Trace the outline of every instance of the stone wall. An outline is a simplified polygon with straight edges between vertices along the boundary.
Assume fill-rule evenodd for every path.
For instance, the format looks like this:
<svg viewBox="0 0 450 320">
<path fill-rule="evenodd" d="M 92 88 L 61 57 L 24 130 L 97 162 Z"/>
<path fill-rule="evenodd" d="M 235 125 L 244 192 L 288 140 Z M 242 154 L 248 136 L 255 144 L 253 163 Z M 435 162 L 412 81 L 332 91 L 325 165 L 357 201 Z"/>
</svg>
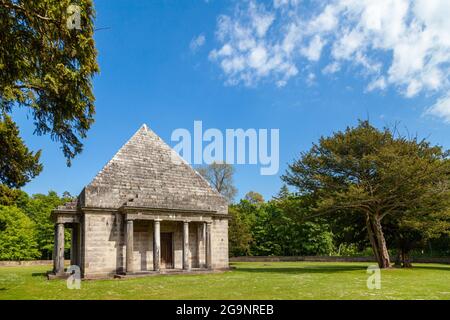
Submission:
<svg viewBox="0 0 450 320">
<path fill-rule="evenodd" d="M 110 275 L 114 275 L 115 273 L 124 271 L 125 255 L 124 235 L 125 235 L 123 220 L 123 216 L 115 213 L 85 213 L 84 218 L 83 239 L 84 251 L 83 264 L 82 268 L 86 277 L 90 277 Z"/>
<path fill-rule="evenodd" d="M 133 234 L 133 266 L 135 271 L 148 271 L 153 270 L 153 223 L 150 221 L 134 221 Z"/>
<path fill-rule="evenodd" d="M 212 226 L 212 269 L 224 269 L 229 267 L 228 250 L 228 219 L 214 219 Z"/>
<path fill-rule="evenodd" d="M 297 261 L 314 262 L 375 262 L 375 258 L 370 256 L 366 257 L 346 257 L 324 256 L 248 256 L 244 257 L 231 257 L 229 262 L 293 262 Z M 443 258 L 435 257 L 424 258 L 418 257 L 412 257 L 411 260 L 414 263 L 437 263 L 450 264 L 450 257 L 441 257 Z M 394 257 L 392 257 L 390 262 L 394 262 Z"/>
<path fill-rule="evenodd" d="M 125 238 L 125 228 L 123 216 L 117 213 L 100 213 L 96 212 L 84 214 L 83 237 L 83 248 L 84 256 L 82 260 L 82 269 L 86 278 L 109 276 L 125 271 L 125 259 L 126 255 Z M 135 272 L 153 270 L 153 221 L 147 221 L 135 220 L 133 230 L 133 266 Z M 228 268 L 228 219 L 214 219 L 212 226 L 212 268 L 217 269 Z M 205 245 L 203 223 L 192 221 L 189 225 L 189 234 L 190 264 L 192 268 L 204 267 L 206 263 L 205 254 Z M 160 233 L 168 232 L 173 233 L 174 268 L 181 269 L 183 257 L 183 223 L 178 221 L 161 221 Z"/>
</svg>

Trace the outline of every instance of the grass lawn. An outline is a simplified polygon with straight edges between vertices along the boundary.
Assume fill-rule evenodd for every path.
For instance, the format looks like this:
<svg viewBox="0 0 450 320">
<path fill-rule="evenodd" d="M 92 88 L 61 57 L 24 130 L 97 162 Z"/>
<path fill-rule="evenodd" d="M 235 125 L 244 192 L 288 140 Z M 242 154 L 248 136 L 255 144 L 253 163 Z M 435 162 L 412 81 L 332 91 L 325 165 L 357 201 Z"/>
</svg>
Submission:
<svg viewBox="0 0 450 320">
<path fill-rule="evenodd" d="M 64 280 L 47 281 L 44 275 L 51 266 L 25 267 L 0 267 L 0 299 L 450 299 L 450 265 L 426 264 L 416 264 L 413 269 L 394 269 L 382 271 L 382 289 L 368 290 L 366 284 L 368 276 L 366 270 L 368 263 L 277 262 L 271 263 L 257 263 L 232 263 L 236 269 L 228 272 L 215 274 L 156 276 L 123 280 L 107 280 L 83 281 L 80 290 L 68 290 Z"/>
</svg>

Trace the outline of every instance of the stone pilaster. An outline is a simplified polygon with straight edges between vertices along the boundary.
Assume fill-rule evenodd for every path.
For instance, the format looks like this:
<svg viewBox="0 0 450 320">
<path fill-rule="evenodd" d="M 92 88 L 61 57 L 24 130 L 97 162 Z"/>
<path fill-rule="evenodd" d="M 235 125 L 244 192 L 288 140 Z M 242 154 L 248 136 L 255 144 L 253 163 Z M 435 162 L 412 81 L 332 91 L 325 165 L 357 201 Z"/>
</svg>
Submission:
<svg viewBox="0 0 450 320">
<path fill-rule="evenodd" d="M 126 225 L 126 272 L 128 273 L 132 273 L 134 272 L 133 259 L 133 251 L 134 241 L 133 237 L 134 229 L 134 225 L 133 220 L 127 220 Z"/>
<path fill-rule="evenodd" d="M 160 271 L 161 254 L 160 243 L 160 221 L 162 220 L 157 219 L 155 220 L 154 221 L 154 229 L 153 236 L 154 234 L 153 245 L 154 243 L 153 252 L 153 263 L 154 271 Z"/>
<path fill-rule="evenodd" d="M 205 249 L 206 257 L 206 268 L 208 269 L 212 269 L 212 224 L 211 222 L 207 222 L 206 225 L 206 251 Z"/>
<path fill-rule="evenodd" d="M 55 272 L 56 274 L 60 274 L 64 273 L 64 224 L 62 223 L 57 223 L 56 232 L 57 243 L 56 248 L 56 265 Z"/>
<path fill-rule="evenodd" d="M 183 268 L 184 270 L 188 270 L 190 269 L 189 256 L 189 223 L 188 221 L 184 221 L 183 224 Z"/>
</svg>

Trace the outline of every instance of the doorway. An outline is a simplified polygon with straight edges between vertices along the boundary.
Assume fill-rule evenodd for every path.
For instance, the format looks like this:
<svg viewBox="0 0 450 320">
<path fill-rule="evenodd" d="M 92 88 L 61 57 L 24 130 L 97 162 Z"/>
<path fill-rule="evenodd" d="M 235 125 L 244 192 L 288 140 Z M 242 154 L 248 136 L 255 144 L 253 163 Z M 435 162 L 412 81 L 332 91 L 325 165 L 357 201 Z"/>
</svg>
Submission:
<svg viewBox="0 0 450 320">
<path fill-rule="evenodd" d="M 161 268 L 168 269 L 172 269 L 174 268 L 173 257 L 173 233 L 161 233 L 160 235 L 161 247 Z"/>
</svg>

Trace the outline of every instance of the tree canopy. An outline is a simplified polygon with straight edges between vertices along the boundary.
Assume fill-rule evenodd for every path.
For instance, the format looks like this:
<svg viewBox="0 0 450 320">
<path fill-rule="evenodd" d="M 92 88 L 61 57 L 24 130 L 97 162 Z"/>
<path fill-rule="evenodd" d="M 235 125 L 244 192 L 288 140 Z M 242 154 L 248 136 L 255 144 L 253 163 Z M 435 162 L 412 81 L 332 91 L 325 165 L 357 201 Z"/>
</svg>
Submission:
<svg viewBox="0 0 450 320">
<path fill-rule="evenodd" d="M 0 0 L 0 114 L 11 113 L 14 107 L 25 107 L 29 109 L 34 121 L 36 135 L 50 134 L 51 138 L 61 143 L 63 152 L 68 164 L 83 149 L 82 141 L 93 122 L 94 108 L 94 96 L 92 90 L 92 78 L 99 71 L 96 59 L 97 54 L 93 40 L 94 26 L 94 12 L 92 0 L 76 0 L 76 5 L 70 0 L 42 0 L 38 1 L 26 0 L 17 1 L 9 0 Z M 2 161 L 11 160 L 10 155 L 1 153 Z"/>
<path fill-rule="evenodd" d="M 34 225 L 31 219 L 18 208 L 14 206 L 7 207 L 0 205 L 0 260 L 28 260 L 38 258 L 40 254 L 37 248 Z"/>
<path fill-rule="evenodd" d="M 35 153 L 28 150 L 20 137 L 18 128 L 7 114 L 0 115 L 0 182 L 10 188 L 19 188 L 23 186 L 42 171 L 42 164 L 39 163 L 41 152 L 39 151 Z"/>
<path fill-rule="evenodd" d="M 212 164 L 206 165 L 197 169 L 198 172 L 209 182 L 211 186 L 231 202 L 232 202 L 237 192 L 235 185 L 234 187 L 233 177 L 235 170 L 233 166 L 229 164 L 225 163 L 221 163 L 213 162 Z"/>
<path fill-rule="evenodd" d="M 308 151 L 301 154 L 300 158 L 290 165 L 282 179 L 291 186 L 296 187 L 301 194 L 311 194 L 316 200 L 315 214 L 346 214 L 351 212 L 364 215 L 368 237 L 380 267 L 385 268 L 391 266 L 382 224 L 387 217 L 403 223 L 420 219 L 429 221 L 437 215 L 448 217 L 450 193 L 450 169 L 449 152 L 416 137 L 404 137 L 393 129 L 385 128 L 379 131 L 367 121 L 360 121 L 357 127 L 349 127 L 344 131 L 339 131 L 328 137 L 323 137 Z"/>
</svg>

